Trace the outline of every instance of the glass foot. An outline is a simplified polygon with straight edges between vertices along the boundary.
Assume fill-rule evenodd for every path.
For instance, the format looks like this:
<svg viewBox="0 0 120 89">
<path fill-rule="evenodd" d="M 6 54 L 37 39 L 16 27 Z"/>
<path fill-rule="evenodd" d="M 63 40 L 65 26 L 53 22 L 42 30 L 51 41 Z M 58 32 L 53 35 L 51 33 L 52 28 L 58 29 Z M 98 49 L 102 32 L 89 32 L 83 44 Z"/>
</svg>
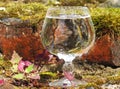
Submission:
<svg viewBox="0 0 120 89">
<path fill-rule="evenodd" d="M 53 82 L 51 82 L 50 81 L 49 86 L 58 87 L 63 87 L 61 88 L 70 87 L 77 87 L 78 85 L 82 85 L 86 84 L 86 82 L 82 80 L 75 79 L 75 78 L 71 81 L 70 82 L 67 78 L 63 77 L 65 78 L 62 78 Z"/>
</svg>

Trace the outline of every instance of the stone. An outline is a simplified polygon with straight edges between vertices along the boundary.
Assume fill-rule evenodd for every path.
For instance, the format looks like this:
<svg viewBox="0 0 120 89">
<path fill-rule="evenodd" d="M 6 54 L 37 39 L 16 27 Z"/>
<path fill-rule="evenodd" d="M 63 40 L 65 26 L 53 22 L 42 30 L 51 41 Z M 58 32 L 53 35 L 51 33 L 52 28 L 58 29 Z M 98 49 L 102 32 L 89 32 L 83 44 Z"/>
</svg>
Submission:
<svg viewBox="0 0 120 89">
<path fill-rule="evenodd" d="M 120 66 L 120 38 L 119 36 L 117 40 L 111 38 L 110 35 L 105 35 L 103 36 L 95 41 L 95 42 L 94 46 L 90 49 L 88 53 L 83 55 L 81 59 L 83 60 L 85 59 L 91 62 L 94 62 L 105 65 L 108 66 L 106 65 L 113 66 Z"/>
<path fill-rule="evenodd" d="M 0 86 L 0 89 L 16 89 L 13 87 L 15 86 L 11 84 L 6 82 L 4 85 Z"/>
<path fill-rule="evenodd" d="M 120 37 L 118 40 L 114 42 L 113 46 L 111 48 L 112 56 L 113 60 L 112 61 L 116 66 L 120 66 Z"/>
<path fill-rule="evenodd" d="M 45 71 L 55 72 L 59 72 L 57 71 L 61 72 L 62 70 L 63 64 L 65 63 L 63 59 L 60 59 L 58 62 L 50 64 L 43 66 L 43 69 L 42 67 L 41 72 L 47 72 Z"/>
<path fill-rule="evenodd" d="M 46 51 L 46 50 L 43 46 L 40 38 L 41 24 L 39 24 L 39 28 L 38 28 L 29 24 L 31 23 L 28 21 L 22 21 L 21 19 L 13 18 L 5 18 L 0 20 L 0 52 L 3 56 L 4 54 L 5 59 L 6 59 L 10 60 L 12 57 L 13 52 L 15 51 L 19 56 L 23 58 L 23 60 L 28 60 L 35 63 L 37 65 L 41 65 L 42 62 L 46 62 L 49 60 L 49 55 L 53 55 Z M 64 62 L 57 57 L 58 56 L 53 56 L 52 60 L 50 60 L 48 64 L 51 64 L 50 66 L 52 66 L 52 64 L 53 64 L 57 65 L 55 66 L 57 67 L 53 69 L 55 70 L 60 66 L 61 68 L 61 66 Z M 48 68 L 52 68 L 52 67 L 50 67 Z M 44 63 L 46 64 L 48 63 Z"/>
<path fill-rule="evenodd" d="M 19 19 L 13 18 L 4 18 L 6 19 L 1 19 L 0 22 L 0 52 L 4 55 L 6 59 L 11 59 L 11 57 L 13 53 L 14 49 L 22 58 L 23 56 L 23 59 L 32 60 L 36 57 L 36 55 L 40 54 L 44 48 L 42 44 L 40 39 L 40 35 L 38 33 L 36 36 L 36 33 L 30 24 L 30 22 L 28 21 L 23 21 Z"/>
<path fill-rule="evenodd" d="M 113 84 L 115 85 L 109 84 L 104 84 L 100 87 L 103 89 L 120 89 L 120 85 L 118 84 Z"/>
<path fill-rule="evenodd" d="M 0 8 L 1 11 L 5 11 L 7 9 L 4 7 L 0 7 Z"/>
<path fill-rule="evenodd" d="M 103 3 L 99 5 L 102 7 L 120 7 L 120 0 L 108 0 Z"/>
</svg>

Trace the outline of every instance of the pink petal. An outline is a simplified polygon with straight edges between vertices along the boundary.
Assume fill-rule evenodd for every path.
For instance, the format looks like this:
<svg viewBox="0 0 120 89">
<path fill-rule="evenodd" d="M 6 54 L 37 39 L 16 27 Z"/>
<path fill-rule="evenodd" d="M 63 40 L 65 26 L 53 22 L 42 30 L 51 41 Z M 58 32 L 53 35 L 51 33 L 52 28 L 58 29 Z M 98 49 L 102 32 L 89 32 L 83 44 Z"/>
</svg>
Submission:
<svg viewBox="0 0 120 89">
<path fill-rule="evenodd" d="M 32 64 L 30 61 L 23 61 L 25 62 L 25 66 L 28 66 Z"/>
<path fill-rule="evenodd" d="M 64 76 L 69 80 L 70 80 L 70 81 L 74 79 L 74 77 L 72 73 L 70 72 L 64 72 Z"/>
<path fill-rule="evenodd" d="M 51 60 L 53 57 L 53 55 L 47 55 L 49 56 L 49 60 L 47 61 L 51 61 Z"/>
<path fill-rule="evenodd" d="M 0 86 L 4 84 L 5 80 L 4 82 L 4 79 L 0 79 Z"/>
<path fill-rule="evenodd" d="M 26 61 L 20 60 L 19 64 L 18 65 L 18 69 L 20 72 L 24 72 L 25 62 Z"/>
<path fill-rule="evenodd" d="M 35 74 L 27 76 L 32 79 L 40 79 L 40 75 L 38 74 Z"/>
</svg>

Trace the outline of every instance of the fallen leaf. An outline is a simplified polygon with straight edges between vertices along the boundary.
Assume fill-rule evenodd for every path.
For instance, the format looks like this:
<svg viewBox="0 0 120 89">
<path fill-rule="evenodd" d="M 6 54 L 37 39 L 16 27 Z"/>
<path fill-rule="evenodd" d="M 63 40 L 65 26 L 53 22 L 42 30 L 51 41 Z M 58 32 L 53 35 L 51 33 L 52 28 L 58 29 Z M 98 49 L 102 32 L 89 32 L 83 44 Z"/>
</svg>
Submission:
<svg viewBox="0 0 120 89">
<path fill-rule="evenodd" d="M 39 73 L 36 72 L 35 74 L 35 72 L 30 74 L 26 77 L 33 79 L 40 79 L 40 77 Z"/>
<path fill-rule="evenodd" d="M 29 73 L 33 71 L 34 69 L 34 65 L 32 64 L 30 65 L 25 69 L 25 73 Z"/>
<path fill-rule="evenodd" d="M 11 69 L 13 72 L 17 72 L 18 70 L 18 64 L 14 64 Z"/>
<path fill-rule="evenodd" d="M 16 51 L 13 51 L 13 53 L 12 57 L 10 61 L 13 65 L 16 64 L 20 63 L 18 62 L 23 58 L 19 56 L 17 52 L 16 54 Z"/>
<path fill-rule="evenodd" d="M 13 78 L 18 79 L 23 79 L 24 78 L 24 74 L 20 73 L 18 74 L 16 74 L 12 76 Z"/>
</svg>

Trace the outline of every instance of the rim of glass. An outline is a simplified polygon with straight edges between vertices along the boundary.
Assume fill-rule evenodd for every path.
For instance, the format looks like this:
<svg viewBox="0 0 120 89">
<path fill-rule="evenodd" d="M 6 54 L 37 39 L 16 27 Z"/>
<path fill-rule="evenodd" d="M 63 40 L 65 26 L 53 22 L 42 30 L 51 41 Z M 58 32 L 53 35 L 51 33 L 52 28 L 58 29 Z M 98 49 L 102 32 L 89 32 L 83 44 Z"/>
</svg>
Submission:
<svg viewBox="0 0 120 89">
<path fill-rule="evenodd" d="M 62 14 L 63 15 L 64 14 L 69 15 L 73 14 L 72 15 L 74 14 L 84 16 L 90 16 L 90 13 L 88 7 L 84 6 L 53 6 L 49 7 L 47 11 L 46 16 L 58 16 L 58 17 Z"/>
<path fill-rule="evenodd" d="M 88 9 L 88 7 L 84 6 L 52 6 L 47 9 L 53 9 L 64 8 L 68 8 L 66 9 L 71 8 L 79 8 L 84 9 Z"/>
</svg>

